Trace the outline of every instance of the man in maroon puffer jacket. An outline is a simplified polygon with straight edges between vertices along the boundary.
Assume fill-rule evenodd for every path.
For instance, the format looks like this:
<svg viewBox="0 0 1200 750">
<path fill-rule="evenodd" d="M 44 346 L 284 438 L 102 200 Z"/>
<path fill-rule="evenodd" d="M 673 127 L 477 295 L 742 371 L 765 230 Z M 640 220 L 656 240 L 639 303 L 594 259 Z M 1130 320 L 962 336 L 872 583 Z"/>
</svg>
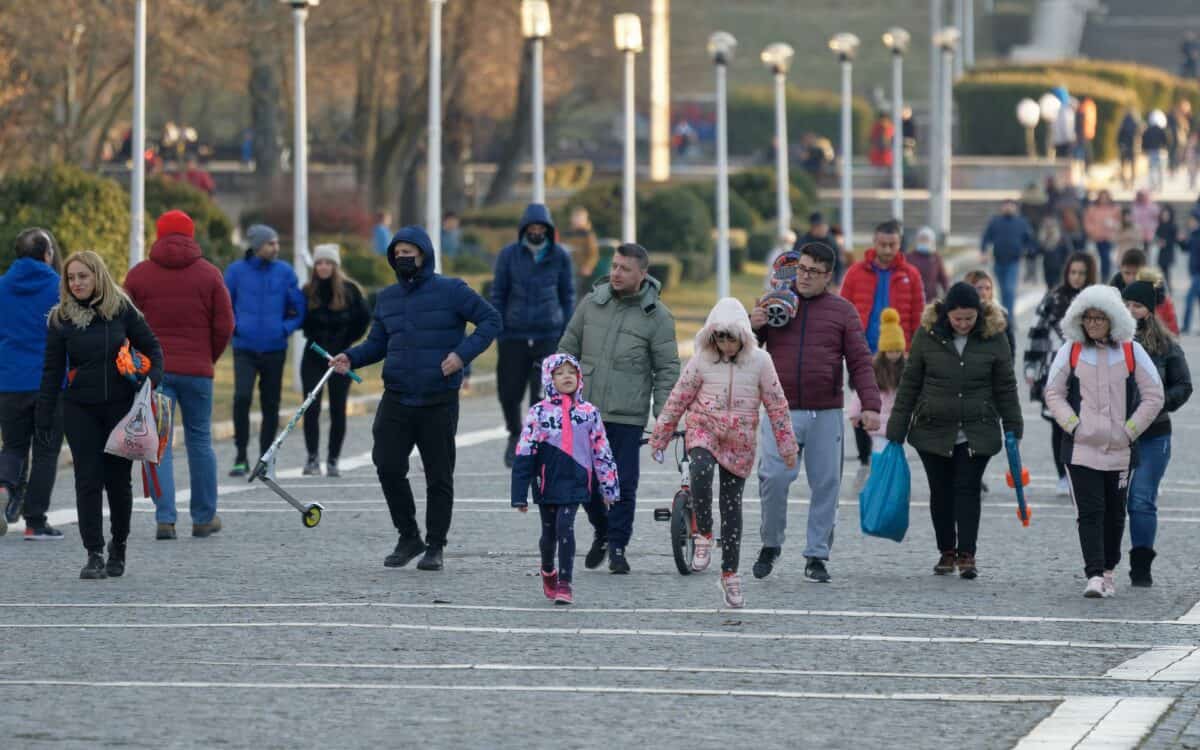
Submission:
<svg viewBox="0 0 1200 750">
<path fill-rule="evenodd" d="M 752 312 L 751 323 L 773 360 L 786 395 L 811 492 L 811 502 L 808 514 L 805 577 L 811 581 L 826 582 L 831 578 L 825 566 L 832 545 L 842 473 L 844 425 L 843 361 L 850 372 L 851 382 L 863 405 L 862 419 L 867 429 L 878 429 L 881 401 L 872 366 L 872 359 L 857 312 L 849 301 L 827 291 L 835 261 L 833 251 L 825 244 L 813 243 L 800 247 L 795 287 L 799 300 L 795 316 L 782 327 L 768 327 L 766 313 L 761 304 Z M 781 552 L 786 524 L 787 494 L 799 473 L 799 466 L 789 469 L 781 459 L 767 420 L 763 420 L 762 457 L 759 466 L 762 550 L 752 570 L 757 579 L 767 576 Z"/>
<path fill-rule="evenodd" d="M 194 536 L 206 537 L 222 528 L 217 511 L 217 465 L 211 439 L 214 365 L 230 341 L 235 326 L 231 300 L 220 271 L 204 258 L 194 238 L 194 223 L 182 210 L 164 213 L 157 221 L 157 237 L 148 259 L 129 270 L 124 287 L 162 345 L 165 363 L 161 391 L 182 409 L 191 486 L 190 505 Z M 172 447 L 169 443 L 157 472 L 161 493 L 156 499 L 157 539 L 174 539 L 176 518 Z"/>
</svg>

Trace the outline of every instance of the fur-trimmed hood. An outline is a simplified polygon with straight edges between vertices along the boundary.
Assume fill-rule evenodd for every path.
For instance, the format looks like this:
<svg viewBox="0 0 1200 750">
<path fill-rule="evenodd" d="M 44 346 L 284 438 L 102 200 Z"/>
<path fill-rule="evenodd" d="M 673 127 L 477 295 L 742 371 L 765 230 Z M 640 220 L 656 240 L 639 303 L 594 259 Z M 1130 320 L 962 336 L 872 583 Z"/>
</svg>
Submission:
<svg viewBox="0 0 1200 750">
<path fill-rule="evenodd" d="M 710 354 L 720 359 L 721 355 L 712 342 L 712 335 L 717 331 L 736 332 L 741 336 L 743 348 L 736 359 L 738 364 L 742 364 L 749 360 L 749 356 L 742 356 L 758 348 L 758 343 L 745 308 L 742 302 L 735 298 L 728 297 L 719 300 L 709 314 L 704 325 L 695 337 L 695 352 Z"/>
<path fill-rule="evenodd" d="M 980 334 L 985 339 L 998 335 L 1002 335 L 1007 329 L 1007 321 L 1004 309 L 994 302 L 981 301 L 982 311 L 972 332 Z M 927 305 L 923 311 L 920 323 L 921 327 L 932 333 L 937 333 L 947 338 L 952 337 L 953 333 L 942 307 L 941 301 L 936 301 Z"/>
<path fill-rule="evenodd" d="M 1111 324 L 1110 336 L 1114 342 L 1121 343 L 1133 340 L 1136 329 L 1136 323 L 1124 304 L 1119 291 L 1113 287 L 1102 285 L 1093 285 L 1082 290 L 1071 303 L 1062 319 L 1061 330 L 1066 339 L 1073 342 L 1087 342 L 1088 338 L 1083 330 L 1082 319 L 1086 310 L 1091 309 L 1101 310 L 1109 319 Z"/>
</svg>

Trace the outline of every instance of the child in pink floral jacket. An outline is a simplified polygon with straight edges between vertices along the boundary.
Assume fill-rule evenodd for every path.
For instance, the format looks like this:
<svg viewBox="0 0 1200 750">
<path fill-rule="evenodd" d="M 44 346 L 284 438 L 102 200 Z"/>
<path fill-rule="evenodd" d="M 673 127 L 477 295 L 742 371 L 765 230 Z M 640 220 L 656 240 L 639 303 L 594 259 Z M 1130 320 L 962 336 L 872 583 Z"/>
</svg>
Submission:
<svg viewBox="0 0 1200 750">
<path fill-rule="evenodd" d="M 742 524 L 742 494 L 746 479 L 753 470 L 761 405 L 765 406 L 780 453 L 789 468 L 795 466 L 799 451 L 792 426 L 788 404 L 770 356 L 759 347 L 744 306 L 737 299 L 727 298 L 718 301 L 696 339 L 695 354 L 686 366 L 659 417 L 649 444 L 659 461 L 681 417 L 687 416 L 685 444 L 690 463 L 691 486 L 698 527 L 692 568 L 698 572 L 708 568 L 712 538 L 712 485 L 715 469 L 719 464 L 722 560 L 722 587 L 727 607 L 744 606 L 738 569 Z"/>
</svg>

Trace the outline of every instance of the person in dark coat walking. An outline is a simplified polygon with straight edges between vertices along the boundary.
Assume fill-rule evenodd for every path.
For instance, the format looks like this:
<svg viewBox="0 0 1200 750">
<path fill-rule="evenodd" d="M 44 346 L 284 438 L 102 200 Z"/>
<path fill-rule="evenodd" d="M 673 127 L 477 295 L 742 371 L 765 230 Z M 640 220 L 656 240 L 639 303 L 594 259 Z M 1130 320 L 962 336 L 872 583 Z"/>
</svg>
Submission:
<svg viewBox="0 0 1200 750">
<path fill-rule="evenodd" d="M 569 254 L 558 242 L 557 232 L 549 211 L 543 204 L 532 203 L 526 209 L 520 223 L 517 242 L 504 248 L 497 260 L 491 294 L 493 305 L 502 317 L 503 327 L 498 339 L 497 392 L 509 436 L 503 458 L 506 466 L 511 468 L 522 423 L 522 401 L 527 391 L 531 405 L 540 401 L 542 391 L 540 369 L 542 360 L 554 351 L 574 310 L 574 274 Z"/>
<path fill-rule="evenodd" d="M 452 515 L 455 447 L 463 369 L 489 346 L 502 327 L 498 312 L 461 280 L 435 274 L 433 244 L 423 229 L 411 225 L 396 232 L 387 255 L 398 282 L 379 292 L 369 335 L 364 342 L 335 356 L 333 364 L 339 373 L 385 360 L 382 375 L 385 389 L 373 422 L 373 459 L 399 538 L 394 551 L 383 561 L 386 567 L 402 567 L 422 553 L 419 570 L 441 570 Z M 410 453 L 417 447 L 426 478 L 426 538 L 422 543 L 408 474 Z M 464 332 L 468 322 L 476 327 L 468 337 Z"/>
<path fill-rule="evenodd" d="M 124 575 L 132 508 L 131 460 L 104 452 L 109 435 L 130 410 L 139 386 L 119 373 L 116 357 L 126 342 L 151 361 L 147 376 L 156 387 L 164 375 L 161 346 L 141 314 L 112 278 L 101 257 L 92 251 L 76 252 L 66 260 L 59 304 L 50 311 L 42 376 L 35 418 L 39 441 L 46 441 L 53 434 L 55 413 L 61 396 L 65 434 L 73 456 L 77 510 L 81 537 L 89 557 L 79 576 L 84 579 L 99 579 Z M 103 496 L 106 491 L 110 513 L 111 533 L 107 563 L 104 558 Z"/>
<path fill-rule="evenodd" d="M 0 280 L 0 316 L 6 323 L 0 330 L 0 397 L 0 435 L 4 441 L 0 454 L 0 496 L 7 495 L 0 521 L 0 535 L 24 513 L 27 540 L 61 540 L 62 533 L 48 524 L 46 517 L 56 476 L 58 458 L 62 442 L 61 408 L 55 411 L 51 431 L 43 441 L 35 441 L 35 412 L 46 340 L 46 321 L 49 311 L 58 301 L 60 289 L 59 252 L 53 236 L 46 229 L 32 228 L 19 233 L 14 244 L 15 260 Z"/>
<path fill-rule="evenodd" d="M 360 286 L 342 272 L 339 247 L 333 244 L 322 244 L 314 249 L 313 275 L 303 290 L 308 305 L 302 330 L 307 340 L 301 368 L 304 393 L 312 392 L 330 364 L 310 348 L 313 342 L 329 353 L 345 351 L 365 334 L 370 323 L 371 315 Z M 330 430 L 326 467 L 328 477 L 339 477 L 338 461 L 346 430 L 347 403 L 351 380 L 337 376 L 325 384 L 330 406 Z M 303 472 L 304 476 L 320 476 L 320 467 L 318 461 L 321 406 L 322 395 L 318 395 L 304 415 L 304 431 L 307 459 Z"/>
</svg>

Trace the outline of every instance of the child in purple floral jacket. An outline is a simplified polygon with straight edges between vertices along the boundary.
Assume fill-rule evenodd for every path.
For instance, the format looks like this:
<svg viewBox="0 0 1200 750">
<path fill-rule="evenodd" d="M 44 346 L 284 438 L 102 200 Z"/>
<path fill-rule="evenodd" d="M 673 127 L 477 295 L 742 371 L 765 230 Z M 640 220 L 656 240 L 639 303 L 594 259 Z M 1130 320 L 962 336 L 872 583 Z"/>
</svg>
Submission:
<svg viewBox="0 0 1200 750">
<path fill-rule="evenodd" d="M 571 585 L 575 548 L 574 519 L 580 505 L 591 500 L 593 483 L 598 483 L 607 507 L 619 499 L 617 470 L 598 409 L 582 398 L 583 381 L 578 361 L 571 355 L 560 353 L 547 357 L 542 364 L 542 380 L 547 397 L 532 406 L 525 420 L 516 450 L 512 473 L 512 505 L 525 513 L 528 509 L 527 498 L 532 484 L 533 500 L 539 506 L 542 528 L 540 542 L 542 583 L 545 596 L 558 604 L 571 604 L 573 600 Z M 555 551 L 559 566 L 555 570 Z"/>
</svg>

